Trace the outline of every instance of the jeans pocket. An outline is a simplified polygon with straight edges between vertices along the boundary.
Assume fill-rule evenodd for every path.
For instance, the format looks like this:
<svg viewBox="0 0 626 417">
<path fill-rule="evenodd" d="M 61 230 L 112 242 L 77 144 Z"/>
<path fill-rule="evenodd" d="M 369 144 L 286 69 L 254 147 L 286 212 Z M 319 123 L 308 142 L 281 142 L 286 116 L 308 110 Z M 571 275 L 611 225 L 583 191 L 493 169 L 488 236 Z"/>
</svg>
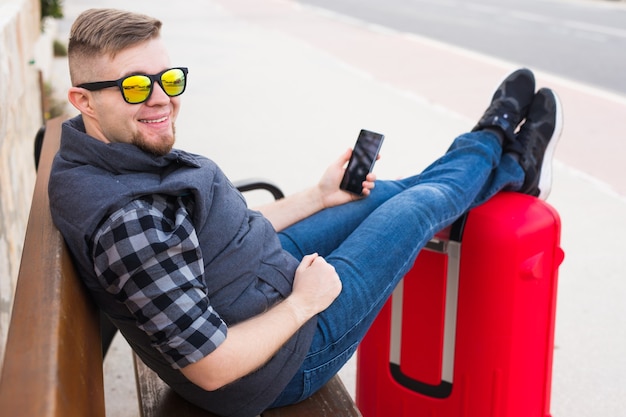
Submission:
<svg viewBox="0 0 626 417">
<path fill-rule="evenodd" d="M 303 375 L 304 382 L 303 387 L 303 394 L 299 401 L 301 401 L 311 396 L 325 385 L 346 363 L 356 351 L 358 345 L 358 341 L 350 346 L 338 355 L 333 356 L 326 361 L 313 368 L 304 370 Z"/>
</svg>

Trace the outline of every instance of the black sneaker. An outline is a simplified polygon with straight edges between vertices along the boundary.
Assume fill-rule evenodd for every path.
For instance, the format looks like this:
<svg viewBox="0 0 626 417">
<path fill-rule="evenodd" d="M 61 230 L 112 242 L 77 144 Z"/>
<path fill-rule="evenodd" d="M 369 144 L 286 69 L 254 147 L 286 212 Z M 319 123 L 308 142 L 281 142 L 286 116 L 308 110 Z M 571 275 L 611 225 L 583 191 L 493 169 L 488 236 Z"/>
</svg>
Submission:
<svg viewBox="0 0 626 417">
<path fill-rule="evenodd" d="M 534 74 L 528 69 L 524 68 L 518 70 L 507 76 L 494 93 L 491 103 L 477 124 L 471 131 L 481 130 L 485 128 L 495 127 L 502 130 L 505 138 L 509 141 L 515 140 L 515 133 L 520 122 L 524 119 L 535 94 L 535 81 Z"/>
<path fill-rule="evenodd" d="M 537 93 L 529 109 L 525 122 L 521 127 L 515 141 L 508 144 L 504 147 L 504 152 L 510 152 L 516 154 L 519 162 L 525 173 L 524 183 L 518 192 L 533 195 L 545 200 L 550 193 L 552 180 L 552 161 L 555 148 L 561 133 L 563 120 L 561 106 L 557 95 L 551 90 L 547 88 L 542 88 Z"/>
</svg>

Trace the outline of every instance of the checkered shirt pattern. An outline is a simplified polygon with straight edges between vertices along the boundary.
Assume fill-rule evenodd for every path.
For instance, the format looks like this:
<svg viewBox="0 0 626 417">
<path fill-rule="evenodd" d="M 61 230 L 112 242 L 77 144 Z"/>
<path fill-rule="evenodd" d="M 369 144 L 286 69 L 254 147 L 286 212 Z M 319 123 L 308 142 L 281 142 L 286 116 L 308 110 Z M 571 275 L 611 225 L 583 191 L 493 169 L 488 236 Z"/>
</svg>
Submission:
<svg viewBox="0 0 626 417">
<path fill-rule="evenodd" d="M 174 368 L 179 369 L 204 357 L 216 349 L 225 339 L 227 330 L 226 325 L 210 305 L 203 279 L 204 269 L 203 260 L 195 230 L 189 217 L 194 205 L 190 198 L 158 195 L 152 195 L 135 200 L 109 217 L 96 232 L 92 246 L 95 272 L 103 288 L 127 307 L 139 326 L 150 338 L 152 344 Z"/>
</svg>

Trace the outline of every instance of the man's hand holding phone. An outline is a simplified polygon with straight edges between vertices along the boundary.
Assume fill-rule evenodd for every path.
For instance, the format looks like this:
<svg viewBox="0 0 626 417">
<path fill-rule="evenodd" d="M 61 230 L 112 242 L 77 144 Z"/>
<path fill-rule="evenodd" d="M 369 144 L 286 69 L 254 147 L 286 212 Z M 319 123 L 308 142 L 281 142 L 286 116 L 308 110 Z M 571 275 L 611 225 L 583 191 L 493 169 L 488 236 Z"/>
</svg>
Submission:
<svg viewBox="0 0 626 417">
<path fill-rule="evenodd" d="M 368 196 L 371 191 L 375 186 L 375 182 L 377 178 L 375 173 L 369 173 L 363 183 L 363 190 L 360 196 L 346 191 L 339 188 L 339 185 L 343 177 L 349 160 L 352 154 L 352 149 L 347 149 L 343 154 L 328 167 L 317 186 L 320 192 L 323 207 L 327 208 L 343 204 Z"/>
</svg>

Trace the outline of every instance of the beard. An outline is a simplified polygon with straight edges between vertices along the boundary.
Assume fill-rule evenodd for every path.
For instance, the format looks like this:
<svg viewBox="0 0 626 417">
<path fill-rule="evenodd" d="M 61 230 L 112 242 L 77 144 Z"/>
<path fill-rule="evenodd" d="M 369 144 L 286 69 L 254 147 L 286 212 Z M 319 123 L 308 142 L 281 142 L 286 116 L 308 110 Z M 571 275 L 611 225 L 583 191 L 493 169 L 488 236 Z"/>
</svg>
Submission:
<svg viewBox="0 0 626 417">
<path fill-rule="evenodd" d="M 172 125 L 172 131 L 171 135 L 164 135 L 158 138 L 158 140 L 149 142 L 142 134 L 137 134 L 133 139 L 131 143 L 140 149 L 155 156 L 163 156 L 169 153 L 172 149 L 174 145 L 175 141 L 175 127 L 176 126 Z"/>
</svg>

